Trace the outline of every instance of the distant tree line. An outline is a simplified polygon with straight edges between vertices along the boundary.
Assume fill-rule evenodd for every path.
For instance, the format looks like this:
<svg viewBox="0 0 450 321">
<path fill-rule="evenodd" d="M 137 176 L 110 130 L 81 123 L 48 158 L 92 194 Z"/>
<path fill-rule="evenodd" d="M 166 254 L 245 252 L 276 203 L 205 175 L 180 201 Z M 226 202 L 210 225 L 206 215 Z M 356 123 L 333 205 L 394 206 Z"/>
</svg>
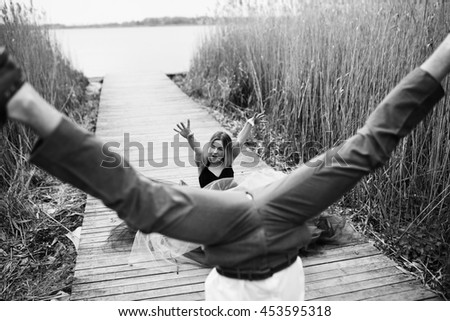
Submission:
<svg viewBox="0 0 450 321">
<path fill-rule="evenodd" d="M 140 21 L 131 21 L 120 23 L 89 24 L 87 25 L 75 25 L 53 24 L 49 24 L 45 26 L 53 28 L 89 28 L 112 27 L 123 27 L 146 26 L 157 26 L 180 25 L 206 25 L 215 23 L 215 19 L 210 17 L 202 16 L 204 17 L 166 17 L 150 18 L 146 18 Z"/>
</svg>

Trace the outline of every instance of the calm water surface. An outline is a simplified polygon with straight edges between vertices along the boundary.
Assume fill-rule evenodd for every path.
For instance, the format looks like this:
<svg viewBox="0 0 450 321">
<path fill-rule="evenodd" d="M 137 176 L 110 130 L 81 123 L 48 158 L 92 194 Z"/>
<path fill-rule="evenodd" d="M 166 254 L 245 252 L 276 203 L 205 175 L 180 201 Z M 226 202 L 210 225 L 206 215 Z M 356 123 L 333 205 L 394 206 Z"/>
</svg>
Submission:
<svg viewBox="0 0 450 321">
<path fill-rule="evenodd" d="M 89 77 L 99 77 L 118 70 L 160 70 L 166 73 L 174 73 L 187 71 L 192 57 L 201 40 L 214 28 L 206 26 L 168 26 L 166 27 L 140 27 L 118 28 L 60 29 L 54 31 L 55 36 L 62 46 L 64 52 L 70 57 L 76 68 L 82 71 Z"/>
</svg>

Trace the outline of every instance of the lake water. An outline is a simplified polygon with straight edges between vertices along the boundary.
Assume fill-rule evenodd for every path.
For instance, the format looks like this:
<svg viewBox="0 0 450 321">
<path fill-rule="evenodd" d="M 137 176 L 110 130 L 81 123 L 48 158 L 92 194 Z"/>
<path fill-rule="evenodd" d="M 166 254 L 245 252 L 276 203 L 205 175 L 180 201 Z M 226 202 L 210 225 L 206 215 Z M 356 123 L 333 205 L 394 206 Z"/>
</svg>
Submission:
<svg viewBox="0 0 450 321">
<path fill-rule="evenodd" d="M 214 27 L 208 26 L 165 26 L 163 27 L 145 27 L 111 28 L 63 29 L 54 30 L 55 37 L 71 60 L 76 68 L 84 72 L 87 77 L 102 77 L 109 73 L 119 70 L 160 70 L 166 73 L 174 73 L 187 71 L 192 57 L 202 40 Z"/>
</svg>

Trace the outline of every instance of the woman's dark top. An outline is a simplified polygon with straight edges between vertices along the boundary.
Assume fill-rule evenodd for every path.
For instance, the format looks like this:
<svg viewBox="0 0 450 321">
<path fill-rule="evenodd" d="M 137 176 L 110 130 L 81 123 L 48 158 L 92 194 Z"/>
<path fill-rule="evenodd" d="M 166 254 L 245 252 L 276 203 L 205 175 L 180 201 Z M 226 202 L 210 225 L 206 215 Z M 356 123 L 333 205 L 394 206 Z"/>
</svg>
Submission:
<svg viewBox="0 0 450 321">
<path fill-rule="evenodd" d="M 200 187 L 203 188 L 204 187 L 210 183 L 219 179 L 226 178 L 233 178 L 234 176 L 234 172 L 232 168 L 231 167 L 227 167 L 223 169 L 220 175 L 221 176 L 217 176 L 211 172 L 207 166 L 202 170 L 202 171 L 199 177 L 199 179 Z"/>
</svg>

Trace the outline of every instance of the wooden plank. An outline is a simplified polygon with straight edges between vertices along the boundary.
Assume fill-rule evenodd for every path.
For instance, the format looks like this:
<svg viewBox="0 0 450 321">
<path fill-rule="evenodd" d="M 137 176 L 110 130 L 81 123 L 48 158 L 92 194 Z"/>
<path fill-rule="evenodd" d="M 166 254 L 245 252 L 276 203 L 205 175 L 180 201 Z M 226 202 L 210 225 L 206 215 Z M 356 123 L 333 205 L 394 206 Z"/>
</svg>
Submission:
<svg viewBox="0 0 450 321">
<path fill-rule="evenodd" d="M 170 273 L 152 274 L 141 275 L 125 278 L 106 279 L 101 281 L 82 283 L 77 288 L 75 293 L 85 292 L 90 294 L 97 293 L 96 291 L 101 290 L 101 294 L 108 289 L 109 293 L 120 290 L 121 291 L 130 288 L 134 289 L 143 284 L 150 284 L 154 286 L 165 287 L 170 280 L 178 284 L 176 280 L 186 279 L 186 280 L 198 278 L 204 281 L 210 270 L 211 269 L 192 269 L 190 270 L 183 270 L 178 274 L 174 272 Z"/>
<path fill-rule="evenodd" d="M 136 278 L 148 276 L 162 274 L 173 273 L 175 272 L 168 272 L 175 269 L 173 265 L 169 266 L 161 264 L 159 268 L 155 267 L 153 263 L 148 262 L 147 268 L 143 267 L 139 264 L 134 269 L 131 267 L 125 270 L 115 270 L 111 272 L 107 273 L 96 273 L 86 274 L 75 273 L 75 277 L 77 278 L 77 283 L 81 286 L 76 290 L 83 289 L 84 285 L 92 283 L 103 282 L 110 280 L 114 281 L 115 280 Z M 197 270 L 202 270 L 208 271 L 211 269 L 197 267 L 190 265 L 181 265 L 179 269 L 180 274 L 186 271 Z M 90 270 L 94 272 L 96 270 Z"/>
<path fill-rule="evenodd" d="M 331 274 L 324 278 L 312 281 L 309 282 L 307 287 L 308 291 L 319 290 L 325 288 L 339 287 L 344 291 L 348 291 L 347 286 L 353 291 L 358 285 L 363 283 L 363 282 L 390 277 L 395 277 L 399 275 L 404 276 L 404 273 L 396 267 L 389 266 L 384 268 L 373 270 L 356 271 L 351 274 L 345 274 L 341 276 L 335 277 Z"/>
<path fill-rule="evenodd" d="M 199 292 L 187 294 L 174 295 L 156 298 L 153 298 L 154 301 L 200 301 L 204 301 L 205 300 L 205 296 L 203 291 Z"/>
<path fill-rule="evenodd" d="M 137 300 L 135 301 L 144 300 L 169 300 L 175 296 L 183 295 L 186 300 L 191 301 L 198 300 L 202 297 L 204 297 L 204 282 L 200 282 L 195 284 L 183 285 L 175 287 L 168 287 L 156 289 L 149 291 L 150 290 L 135 291 L 127 293 L 106 295 L 97 297 L 90 297 L 87 299 L 94 301 L 128 301 Z"/>
<path fill-rule="evenodd" d="M 72 297 L 77 300 L 81 300 L 97 298 L 101 298 L 115 296 L 132 295 L 138 292 L 162 292 L 167 294 L 180 293 L 180 288 L 186 291 L 192 292 L 192 288 L 199 289 L 196 286 L 200 284 L 202 288 L 206 277 L 204 274 L 197 276 L 188 276 L 186 277 L 182 276 L 172 279 L 165 279 L 147 283 L 128 284 L 115 287 L 92 289 L 85 291 L 76 291 L 72 293 Z M 156 295 L 161 297 L 161 294 Z"/>
<path fill-rule="evenodd" d="M 366 298 L 363 300 L 378 301 L 406 301 L 404 300 L 413 301 L 435 300 L 439 300 L 438 295 L 427 289 L 423 288 L 422 284 L 418 283 L 409 283 L 412 289 L 408 290 L 406 285 L 399 286 L 399 292 L 394 293 L 384 294 L 378 293 L 380 294 L 374 297 Z"/>
<path fill-rule="evenodd" d="M 371 256 L 379 254 L 379 251 L 372 245 L 368 243 L 364 243 L 351 246 L 346 246 L 320 253 L 313 255 L 315 256 L 302 258 L 303 264 L 306 267 L 313 265 L 325 264 L 338 261 L 343 261 L 354 258 Z"/>
<path fill-rule="evenodd" d="M 146 273 L 145 269 L 158 269 L 153 262 L 143 262 L 136 265 L 123 264 L 109 265 L 102 266 L 98 267 L 91 267 L 93 268 L 88 267 L 83 269 L 79 267 L 75 272 L 75 277 L 81 280 L 81 278 L 86 276 L 104 275 L 108 274 L 128 272 L 136 271 L 139 273 L 145 274 Z"/>
<path fill-rule="evenodd" d="M 393 282 L 390 284 L 385 284 L 381 283 L 377 286 L 372 283 L 370 287 L 361 287 L 360 289 L 346 293 L 342 293 L 335 295 L 324 296 L 319 298 L 317 297 L 313 300 L 338 301 L 376 300 L 390 301 L 397 300 L 407 301 L 414 300 L 424 300 L 425 298 L 434 299 L 432 298 L 439 299 L 437 295 L 423 287 L 418 281 L 412 280 L 408 280 L 405 282 Z M 419 298 L 414 295 L 410 298 L 410 292 L 419 291 L 419 290 L 423 292 L 423 296 Z"/>
<path fill-rule="evenodd" d="M 388 287 L 393 284 L 403 283 L 411 280 L 411 276 L 402 273 L 396 275 L 363 280 L 358 282 L 352 282 L 350 278 L 346 281 L 351 283 L 344 283 L 334 286 L 327 286 L 328 282 L 323 282 L 322 284 L 306 285 L 306 291 L 305 300 L 343 300 L 340 298 L 347 298 L 344 300 L 357 300 L 352 293 L 366 289 L 371 289 L 383 287 Z"/>
<path fill-rule="evenodd" d="M 358 263 L 356 259 L 354 260 L 349 260 L 345 261 L 348 265 L 347 267 L 335 268 L 333 267 L 333 263 L 327 264 L 329 270 L 318 273 L 306 273 L 310 271 L 310 268 L 305 272 L 305 276 L 307 284 L 312 284 L 319 281 L 331 279 L 330 284 L 338 280 L 343 281 L 342 277 L 347 276 L 352 276 L 362 273 L 370 273 L 370 271 L 379 271 L 382 269 L 396 267 L 395 262 L 389 260 L 385 260 L 376 263 L 376 270 L 374 270 L 374 264 L 375 263 L 371 262 L 364 264 L 359 259 Z M 398 273 L 398 268 L 395 272 Z"/>
</svg>

